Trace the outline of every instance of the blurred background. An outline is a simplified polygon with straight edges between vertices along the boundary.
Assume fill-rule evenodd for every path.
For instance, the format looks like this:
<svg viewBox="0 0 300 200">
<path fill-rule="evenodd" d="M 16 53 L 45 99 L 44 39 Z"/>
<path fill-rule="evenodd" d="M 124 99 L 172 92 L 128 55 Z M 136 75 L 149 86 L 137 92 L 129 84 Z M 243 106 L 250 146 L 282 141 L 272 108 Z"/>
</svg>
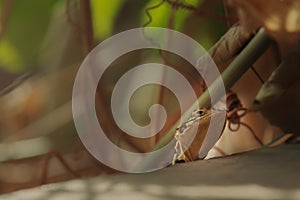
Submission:
<svg viewBox="0 0 300 200">
<path fill-rule="evenodd" d="M 237 23 L 237 17 L 225 0 L 168 0 L 164 1 L 156 0 L 30 0 L 24 1 L 10 0 L 0 0 L 0 144 L 0 194 L 47 183 L 69 180 L 67 179 L 115 173 L 117 172 L 96 161 L 85 149 L 77 136 L 72 117 L 71 101 L 73 85 L 77 70 L 88 53 L 98 44 L 113 35 L 129 29 L 147 26 L 164 27 L 179 31 L 193 38 L 208 50 L 221 38 L 231 25 Z M 110 108 L 110 97 L 115 84 L 122 75 L 133 67 L 141 63 L 152 62 L 167 64 L 182 73 L 190 82 L 199 97 L 206 86 L 201 83 L 201 78 L 185 60 L 167 52 L 160 52 L 156 50 L 138 50 L 124 55 L 111 64 L 100 81 L 95 101 L 99 122 L 107 132 L 107 136 L 117 145 L 130 151 L 139 152 L 148 152 L 180 117 L 179 105 L 173 93 L 166 88 L 148 85 L 141 88 L 134 94 L 129 106 L 134 120 L 137 124 L 144 125 L 149 123 L 148 111 L 151 105 L 159 103 L 165 107 L 168 113 L 166 124 L 155 137 L 144 139 L 136 139 L 125 134 L 115 125 Z M 232 134 L 228 127 L 218 144 L 229 155 L 234 153 L 261 147 L 245 127 L 240 134 Z M 247 107 L 251 104 L 262 83 L 253 72 L 249 71 L 234 88 L 235 92 L 239 93 L 243 102 Z M 272 126 L 259 114 L 251 114 L 245 118 L 258 133 L 262 141 L 267 142 L 282 132 L 278 129 Z M 278 63 L 274 57 L 274 51 L 268 51 L 263 59 L 257 63 L 265 68 L 256 69 L 266 81 L 269 75 Z M 218 152 L 210 152 L 210 157 L 219 156 Z M 137 75 L 136 79 L 143 78 Z"/>
<path fill-rule="evenodd" d="M 72 89 L 75 76 L 78 69 L 85 56 L 98 44 L 107 38 L 117 33 L 133 28 L 147 26 L 166 27 L 180 31 L 190 36 L 208 49 L 221 37 L 228 28 L 223 1 L 187 0 L 181 2 L 191 7 L 183 8 L 176 4 L 172 5 L 172 1 L 160 5 L 160 1 L 156 0 L 143 1 L 139 0 L 34 0 L 21 1 L 11 0 L 0 0 L 0 89 L 1 93 L 0 104 L 0 192 L 7 192 L 26 187 L 30 187 L 44 183 L 66 180 L 77 176 L 76 171 L 82 176 L 93 176 L 97 174 L 116 172 L 97 162 L 87 153 L 79 140 L 72 120 L 71 103 Z M 141 139 L 131 138 L 123 134 L 113 122 L 110 107 L 110 95 L 114 85 L 123 74 L 135 65 L 147 61 L 153 61 L 163 63 L 170 62 L 172 66 L 184 74 L 195 87 L 197 94 L 201 94 L 202 90 L 197 83 L 199 78 L 184 60 L 166 52 L 163 57 L 157 50 L 144 50 L 126 54 L 113 63 L 100 81 L 99 88 L 99 93 L 96 98 L 97 109 L 101 115 L 99 122 L 105 126 L 109 133 L 109 137 L 112 141 L 126 149 L 141 152 L 149 151 L 164 133 L 179 117 L 179 106 L 173 94 L 168 89 L 155 86 L 146 86 L 134 94 L 134 99 L 129 106 L 135 121 L 141 125 L 149 123 L 148 110 L 151 105 L 159 102 L 164 105 L 168 112 L 167 122 L 163 130 L 155 137 L 148 139 Z"/>
</svg>

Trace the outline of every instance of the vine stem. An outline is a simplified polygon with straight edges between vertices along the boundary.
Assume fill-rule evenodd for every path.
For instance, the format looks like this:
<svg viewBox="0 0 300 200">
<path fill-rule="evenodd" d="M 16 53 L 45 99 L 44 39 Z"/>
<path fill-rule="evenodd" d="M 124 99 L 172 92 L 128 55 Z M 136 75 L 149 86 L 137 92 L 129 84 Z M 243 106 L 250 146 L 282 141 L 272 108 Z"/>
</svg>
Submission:
<svg viewBox="0 0 300 200">
<path fill-rule="evenodd" d="M 200 9 L 195 6 L 191 5 L 192 4 L 187 4 L 183 2 L 175 0 L 164 0 L 165 2 L 169 4 L 176 9 L 182 9 L 191 11 L 200 16 L 209 18 L 213 19 L 226 21 L 228 20 L 232 21 L 234 20 L 235 22 L 236 18 L 234 17 L 221 15 L 216 13 L 211 13 L 204 9 Z"/>
<path fill-rule="evenodd" d="M 211 105 L 213 105 L 217 102 L 211 102 L 210 95 L 209 91 L 213 91 L 217 96 L 219 100 L 222 96 L 222 85 L 224 84 L 226 92 L 237 82 L 240 78 L 256 61 L 266 50 L 270 45 L 272 40 L 270 38 L 267 34 L 264 28 L 261 28 L 254 37 L 235 59 L 213 83 L 209 87 L 198 99 L 183 115 L 174 125 L 167 133 L 156 145 L 153 149 L 153 151 L 157 150 L 163 147 L 169 143 L 174 137 L 175 131 L 181 120 L 186 121 L 190 116 L 193 110 L 199 106 L 201 108 L 207 108 L 207 109 L 211 108 Z"/>
</svg>

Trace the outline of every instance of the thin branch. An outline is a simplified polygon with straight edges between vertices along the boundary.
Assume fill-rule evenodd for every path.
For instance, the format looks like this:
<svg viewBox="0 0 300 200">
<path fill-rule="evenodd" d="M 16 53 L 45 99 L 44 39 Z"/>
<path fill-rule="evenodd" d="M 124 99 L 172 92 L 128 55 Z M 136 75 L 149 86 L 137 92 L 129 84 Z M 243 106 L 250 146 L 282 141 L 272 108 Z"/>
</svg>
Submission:
<svg viewBox="0 0 300 200">
<path fill-rule="evenodd" d="M 170 16 L 169 16 L 167 28 L 169 29 L 173 29 L 174 25 L 174 22 L 176 9 L 172 6 Z M 162 105 L 164 100 L 165 94 L 164 89 L 165 88 L 160 85 L 158 93 L 157 104 Z M 163 52 L 162 49 L 159 49 L 159 53 L 163 61 L 163 64 L 166 65 L 170 65 L 168 60 L 166 56 Z M 163 70 L 162 75 L 161 81 L 164 82 L 166 78 L 166 75 L 165 70 Z M 155 145 L 159 140 L 159 134 L 157 134 L 157 135 L 155 138 Z M 169 46 L 170 41 L 168 36 L 167 38 L 166 45 Z M 157 116 L 157 120 L 156 118 L 157 123 L 155 124 L 158 124 L 161 119 L 160 120 L 160 116 Z"/>
<path fill-rule="evenodd" d="M 84 37 L 87 53 L 88 53 L 93 49 L 95 44 L 94 41 L 93 29 L 92 18 L 92 14 L 91 9 L 90 0 L 80 0 L 80 4 L 82 12 L 83 17 L 82 18 L 82 26 L 84 30 L 85 35 L 85 39 Z"/>
<path fill-rule="evenodd" d="M 47 183 L 48 173 L 49 167 L 49 163 L 52 157 L 53 158 L 57 158 L 57 159 L 61 164 L 64 170 L 73 178 L 81 178 L 81 176 L 74 171 L 67 162 L 57 151 L 53 150 L 51 150 L 45 155 L 45 159 L 43 164 L 42 167 L 42 174 L 40 184 L 42 185 Z"/>
<path fill-rule="evenodd" d="M 8 20 L 9 20 L 9 17 L 11 13 L 12 3 L 13 5 L 13 0 L 3 0 L 2 8 L 1 12 L 0 27 L 0 38 L 2 38 L 2 36 L 3 36 L 6 29 Z"/>
<path fill-rule="evenodd" d="M 76 5 L 77 7 L 77 1 L 67 0 L 66 1 L 66 8 L 65 13 L 67 22 L 75 28 L 75 38 L 78 43 L 82 44 L 83 42 L 82 37 L 81 35 L 83 31 L 81 25 L 78 21 L 78 19 L 74 19 L 73 14 L 71 9 L 73 9 Z"/>
<path fill-rule="evenodd" d="M 255 75 L 259 80 L 263 85 L 265 82 L 261 76 L 257 71 L 253 65 L 251 68 L 251 69 Z"/>
<path fill-rule="evenodd" d="M 33 74 L 32 72 L 27 72 L 29 73 L 25 73 L 21 75 L 14 80 L 7 86 L 1 90 L 0 91 L 0 97 L 1 97 L 7 94 L 12 91 L 18 87 L 27 80 L 34 75 Z"/>
</svg>

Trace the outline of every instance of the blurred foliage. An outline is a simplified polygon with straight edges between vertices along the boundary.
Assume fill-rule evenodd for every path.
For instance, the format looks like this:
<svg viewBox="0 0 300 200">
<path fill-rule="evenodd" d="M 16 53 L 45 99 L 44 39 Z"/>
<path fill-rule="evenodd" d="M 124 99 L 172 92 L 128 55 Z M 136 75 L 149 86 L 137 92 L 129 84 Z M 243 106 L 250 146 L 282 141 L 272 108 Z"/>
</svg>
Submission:
<svg viewBox="0 0 300 200">
<path fill-rule="evenodd" d="M 121 7 L 126 1 L 122 0 L 98 1 L 100 0 L 91 0 L 92 12 L 93 25 L 94 31 L 94 35 L 96 40 L 101 40 L 108 37 L 112 34 L 113 27 L 114 25 L 114 21 Z"/>
<path fill-rule="evenodd" d="M 6 69 L 10 71 L 22 71 L 27 69 L 31 69 L 37 67 L 37 57 L 47 29 L 51 16 L 53 7 L 58 0 L 27 0 L 25 1 L 13 1 L 12 6 L 10 11 L 6 29 L 3 36 L 0 41 L 0 62 L 2 66 Z M 2 3 L 3 6 L 3 0 Z"/>
<path fill-rule="evenodd" d="M 43 72 L 44 76 L 38 77 L 36 82 L 31 80 L 18 87 L 20 94 L 15 91 L 6 97 L 6 102 L 13 102 L 12 99 L 21 99 L 14 106 L 5 108 L 5 102 L 0 108 L 3 114 L 0 118 L 1 131 L 0 136 L 4 138 L 14 135 L 24 139 L 49 133 L 49 139 L 56 150 L 64 147 L 69 148 L 69 143 L 73 143 L 72 137 L 76 136 L 71 114 L 63 119 L 64 115 L 57 114 L 57 110 L 63 109 L 63 113 L 71 113 L 71 108 L 67 106 L 71 99 L 73 83 L 77 70 L 85 55 L 86 30 L 84 25 L 88 24 L 81 6 L 83 1 L 75 0 L 21 0 L 9 1 L 1 0 L 0 5 L 2 21 L 4 13 L 7 20 L 6 26 L 2 25 L 0 30 L 4 33 L 0 38 L 0 66 L 11 73 L 36 72 Z M 206 48 L 210 48 L 225 31 L 227 27 L 225 20 L 211 18 L 193 11 L 174 7 L 166 1 L 159 7 L 149 10 L 149 8 L 161 2 L 160 0 L 91 0 L 91 13 L 94 41 L 95 45 L 115 34 L 125 30 L 144 26 L 150 19 L 146 12 L 147 8 L 152 20 L 147 26 L 168 27 L 184 33 L 195 39 Z M 104 78 L 100 80 L 99 89 L 102 94 L 103 106 L 101 112 L 110 107 L 110 98 L 113 87 L 121 76 L 133 67 L 146 61 L 163 62 L 163 59 L 156 49 L 133 52 L 120 57 L 106 70 Z M 144 87 L 135 93 L 134 101 L 130 102 L 130 108 L 137 123 L 143 125 L 149 123 L 148 108 L 159 100 L 161 87 L 156 86 Z M 179 2 L 201 9 L 206 9 L 212 13 L 224 15 L 222 0 L 211 1 L 205 0 L 183 0 Z M 160 99 L 168 112 L 167 126 L 171 125 L 178 116 L 177 110 L 178 104 L 173 94 L 163 88 L 164 97 Z M 191 77 L 193 73 L 185 61 L 178 58 L 173 60 L 174 55 L 165 53 L 176 69 Z M 3 10 L 5 2 L 12 2 L 9 10 Z M 107 111 L 107 118 L 113 121 L 111 113 Z M 34 108 L 39 111 L 33 115 L 30 108 Z M 131 79 L 141 78 L 140 73 Z M 47 150 L 41 150 L 36 154 L 45 152 Z M 145 148 L 147 141 L 141 145 Z M 175 19 L 170 20 L 171 14 Z M 163 78 L 163 74 L 156 78 Z M 64 124 L 57 123 L 62 120 Z M 193 78 L 192 82 L 196 82 Z"/>
<path fill-rule="evenodd" d="M 150 11 L 151 17 L 152 15 L 152 20 L 150 24 L 147 26 L 162 27 L 167 27 L 172 8 L 169 4 L 165 3 L 159 7 Z M 191 11 L 179 9 L 175 12 L 174 26 L 173 29 L 177 30 L 181 30 L 187 17 L 191 15 L 192 13 Z M 145 12 L 146 9 L 153 6 L 157 5 L 162 0 L 152 0 L 154 1 L 149 1 L 141 11 L 141 26 L 145 24 L 149 19 Z M 198 6 L 204 1 L 202 0 L 188 0 L 184 2 L 188 4 L 190 5 L 197 6 Z"/>
<path fill-rule="evenodd" d="M 228 27 L 225 14 L 223 0 L 166 0 L 154 9 L 149 8 L 159 4 L 163 0 L 90 0 L 91 12 L 86 4 L 89 0 L 0 0 L 0 73 L 0 80 L 6 78 L 9 73 L 16 75 L 9 81 L 13 82 L 15 77 L 24 72 L 37 72 L 32 76 L 11 89 L 0 100 L 0 139 L 0 161 L 4 161 L 31 157 L 44 154 L 51 149 L 64 153 L 82 148 L 72 120 L 72 88 L 77 71 L 88 50 L 113 35 L 129 29 L 147 26 L 170 28 L 182 32 L 199 42 L 205 49 L 209 49 L 224 34 Z M 168 64 L 188 78 L 199 97 L 202 91 L 199 85 L 200 75 L 182 58 L 167 52 L 160 54 L 157 49 L 148 49 L 133 51 L 121 56 L 110 65 L 100 80 L 95 100 L 100 125 L 104 125 L 111 141 L 119 145 L 123 133 L 115 124 L 111 111 L 111 95 L 115 85 L 122 75 L 134 66 L 148 62 Z M 158 103 L 166 108 L 168 116 L 166 125 L 154 140 L 130 138 L 123 145 L 125 149 L 129 146 L 143 152 L 148 152 L 154 143 L 174 125 L 180 116 L 179 109 L 179 104 L 172 92 L 158 85 L 146 85 L 135 92 L 129 106 L 133 119 L 137 124 L 145 125 L 150 122 L 148 111 L 151 106 Z M 278 22 L 273 20 L 274 9 L 278 15 L 282 7 L 279 1 L 269 6 L 259 0 L 243 1 L 231 0 L 238 5 L 248 5 L 241 8 L 252 10 L 250 5 L 263 5 L 260 12 L 254 12 L 253 19 L 243 15 L 242 25 L 248 21 L 255 22 L 255 17 L 262 15 L 270 18 L 259 17 L 258 24 L 266 25 L 268 29 L 286 24 L 284 20 L 288 22 L 287 30 L 280 28 L 279 32 L 274 32 L 274 38 L 281 38 L 282 30 L 288 31 L 293 30 L 299 32 L 299 16 L 296 11 L 300 4 L 298 0 L 292 8 L 284 10 L 287 17 Z M 137 73 L 129 79 L 134 83 L 134 79 L 142 79 L 145 74 Z M 154 74 L 157 79 L 164 80 L 164 71 L 160 74 Z M 12 145 L 3 142 L 23 140 Z M 74 165 L 85 164 L 87 162 L 78 162 Z M 290 40 L 292 35 L 284 36 Z M 7 180 L 13 177 L 7 174 Z M 0 178 L 0 194 L 1 192 L 1 176 Z M 187 6 L 177 6 L 183 3 Z M 12 5 L 7 7 L 7 2 Z"/>
<path fill-rule="evenodd" d="M 19 72 L 43 68 L 43 63 L 38 62 L 39 57 L 45 57 L 45 55 L 38 55 L 42 53 L 41 49 L 46 36 L 49 31 L 49 26 L 54 20 L 59 20 L 58 17 L 53 17 L 58 7 L 64 8 L 67 1 L 49 0 L 28 0 L 26 1 L 12 1 L 12 5 L 7 17 L 8 21 L 4 31 L 4 35 L 0 39 L 0 65 L 7 70 L 13 72 Z M 116 33 L 125 29 L 143 26 L 149 19 L 145 11 L 148 8 L 159 3 L 161 0 L 141 1 L 132 0 L 128 1 L 120 0 L 101 1 L 97 0 L 91 0 L 92 17 L 92 21 L 94 33 L 94 40 L 101 41 Z M 175 13 L 173 29 L 184 32 L 193 37 L 194 35 L 185 30 L 187 25 L 197 32 L 195 39 L 199 41 L 205 48 L 209 48 L 224 32 L 226 28 L 224 21 L 216 20 L 205 17 L 194 15 L 191 11 L 178 8 Z M 148 11 L 152 17 L 152 22 L 147 26 L 167 27 L 172 6 L 165 2 L 162 5 L 155 9 Z M 208 2 L 201 0 L 185 0 L 184 3 L 198 7 Z M 223 13 L 221 1 L 216 1 L 217 9 L 211 12 Z M 1 1 L 0 5 L 2 9 L 4 1 Z M 54 59 L 50 57 L 45 59 L 50 61 Z M 60 30 L 63 34 L 65 30 Z M 60 38 L 55 39 L 60 41 Z M 56 24 L 61 23 L 57 21 Z"/>
<path fill-rule="evenodd" d="M 73 83 L 76 72 L 85 55 L 84 51 L 86 34 L 85 26 L 86 22 L 81 7 L 83 1 L 75 0 L 46 0 L 8 1 L 3 0 L 0 5 L 2 10 L 1 17 L 6 13 L 7 22 L 4 27 L 3 23 L 1 29 L 4 33 L 0 39 L 0 67 L 13 73 L 32 71 L 42 72 L 46 74 L 39 82 L 42 88 L 37 88 L 36 83 L 31 81 L 28 84 L 33 94 L 24 92 L 18 98 L 30 103 L 23 103 L 20 110 L 5 109 L 6 114 L 13 117 L 2 119 L 6 121 L 15 121 L 12 123 L 0 122 L 4 124 L 14 124 L 3 129 L 6 134 L 16 131 L 16 127 L 23 128 L 37 120 L 52 113 L 67 102 L 71 100 Z M 141 27 L 151 20 L 147 26 L 168 27 L 184 33 L 195 39 L 206 48 L 210 48 L 225 31 L 227 27 L 225 20 L 212 18 L 208 16 L 199 14 L 194 11 L 172 6 L 167 0 L 155 9 L 148 9 L 163 1 L 159 0 L 142 1 L 138 0 L 91 0 L 91 14 L 93 33 L 95 45 L 106 39 L 112 35 L 128 29 Z M 125 55 L 112 64 L 106 72 L 98 90 L 101 90 L 104 109 L 109 108 L 112 89 L 120 77 L 131 68 L 146 61 L 163 62 L 163 59 L 156 49 L 149 51 L 141 51 Z M 146 87 L 141 91 L 136 93 L 137 98 L 132 102 L 130 106 L 136 121 L 140 124 L 149 124 L 148 108 L 159 101 L 160 87 Z M 183 3 L 197 9 L 207 10 L 215 14 L 224 15 L 222 0 L 210 1 L 206 0 L 183 0 L 178 2 Z M 177 102 L 166 101 L 171 95 L 164 89 L 164 97 L 160 99 L 166 108 L 170 111 L 168 125 L 177 117 Z M 165 54 L 176 69 L 191 77 L 193 72 L 188 71 L 189 67 L 183 60 L 173 59 L 173 55 Z M 38 105 L 33 105 L 39 111 L 37 115 L 27 114 L 24 108 L 30 108 L 35 102 L 43 102 Z M 11 2 L 11 7 L 7 10 L 3 9 L 6 2 Z M 41 89 L 43 95 L 34 95 Z M 70 132 L 60 127 L 64 131 L 56 130 L 54 132 Z M 107 116 L 112 117 L 109 110 Z M 140 78 L 140 74 L 133 78 Z M 151 16 L 147 16 L 147 10 Z"/>
<path fill-rule="evenodd" d="M 66 154 L 81 147 L 73 122 L 71 104 L 73 82 L 77 71 L 86 53 L 88 29 L 86 25 L 90 24 L 89 17 L 85 16 L 86 10 L 82 9 L 84 0 L 0 0 L 1 20 L 8 18 L 6 25 L 0 24 L 0 29 L 4 34 L 0 36 L 0 67 L 12 73 L 36 72 L 35 81 L 31 78 L 1 99 L 0 134 L 1 141 L 10 141 L 21 140 L 20 142 L 9 146 L 0 144 L 0 160 L 4 161 L 31 157 L 46 154 L 51 148 L 60 153 Z M 163 27 L 177 30 L 191 37 L 208 49 L 221 37 L 227 28 L 225 19 L 216 19 L 208 15 L 202 15 L 194 11 L 181 8 L 176 8 L 166 1 L 159 7 L 149 10 L 149 8 L 161 2 L 161 0 L 90 0 L 93 36 L 92 41 L 96 45 L 113 35 L 129 29 L 141 27 L 151 20 L 147 26 Z M 106 111 L 111 107 L 110 100 L 113 88 L 123 74 L 134 66 L 147 62 L 165 62 L 156 49 L 131 52 L 120 57 L 110 65 L 99 82 L 100 97 L 96 96 L 96 107 L 101 125 L 107 121 L 106 127 L 111 141 L 119 144 L 119 137 L 123 132 L 116 127 L 112 118 L 111 111 Z M 158 138 L 163 136 L 168 128 L 176 122 L 179 115 L 179 104 L 172 92 L 157 85 L 152 86 L 146 85 L 135 92 L 129 105 L 133 120 L 138 124 L 145 125 L 151 122 L 147 111 L 154 103 L 160 103 L 166 108 L 168 115 L 165 127 L 158 136 Z M 209 13 L 224 15 L 223 0 L 180 0 L 180 2 Z M 192 84 L 198 84 L 196 74 L 185 60 L 169 53 L 164 53 L 175 69 L 191 79 Z M 145 139 L 125 138 L 129 140 L 123 145 L 124 148 L 133 147 L 137 150 L 147 152 L 157 138 Z M 12 2 L 11 8 L 7 10 L 3 9 L 5 2 Z M 142 74 L 136 74 L 131 80 L 143 78 Z M 85 165 L 87 161 L 75 163 L 72 167 L 80 164 Z M 163 72 L 155 77 L 163 80 Z M 147 16 L 147 8 L 151 17 Z M 106 120 L 101 121 L 102 115 Z"/>
</svg>

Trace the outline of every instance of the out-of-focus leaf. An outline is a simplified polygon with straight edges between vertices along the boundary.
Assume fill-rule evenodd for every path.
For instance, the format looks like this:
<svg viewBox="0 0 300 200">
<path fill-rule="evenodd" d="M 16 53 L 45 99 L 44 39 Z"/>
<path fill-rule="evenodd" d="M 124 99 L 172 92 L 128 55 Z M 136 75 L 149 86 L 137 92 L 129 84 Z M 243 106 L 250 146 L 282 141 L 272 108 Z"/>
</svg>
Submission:
<svg viewBox="0 0 300 200">
<path fill-rule="evenodd" d="M 21 56 L 15 46 L 12 45 L 7 39 L 3 39 L 0 43 L 0 60 L 1 66 L 5 67 L 5 68 L 9 67 L 9 70 L 12 71 L 17 71 L 22 68 L 23 64 L 23 60 Z"/>
<path fill-rule="evenodd" d="M 84 33 L 81 27 L 81 19 L 80 17 L 81 13 L 79 9 L 76 1 L 71 1 L 69 5 L 67 5 L 65 1 L 61 1 L 53 10 L 53 11 L 43 43 L 40 49 L 39 65 L 43 66 L 45 71 L 53 71 L 56 69 L 67 67 L 76 63 L 80 62 L 83 58 L 83 43 L 82 38 Z M 65 6 L 69 6 L 68 8 Z"/>
<path fill-rule="evenodd" d="M 11 11 L 5 33 L 3 37 L 0 41 L 0 50 L 1 54 L 0 63 L 7 69 L 11 71 L 21 71 L 35 67 L 36 67 L 36 59 L 42 42 L 47 29 L 53 6 L 57 0 L 29 0 L 25 1 L 14 1 L 12 6 Z M 16 59 L 14 62 L 12 58 Z"/>
<path fill-rule="evenodd" d="M 300 47 L 298 46 L 282 63 L 272 74 L 268 81 L 263 85 L 258 93 L 254 102 L 253 109 L 261 111 L 264 116 L 273 124 L 280 127 L 286 133 L 293 133 L 298 134 L 300 133 L 299 120 L 300 116 L 299 112 L 300 106 L 300 95 L 299 91 L 300 87 L 300 62 L 298 57 L 300 52 Z"/>
<path fill-rule="evenodd" d="M 295 43 L 295 40 L 299 40 L 300 36 L 300 23 L 299 19 L 300 15 L 300 0 L 285 0 L 281 1 L 277 0 L 270 0 L 266 1 L 256 0 L 241 1 L 237 0 L 231 0 L 231 3 L 236 9 L 242 24 L 245 29 L 251 32 L 261 26 L 264 26 L 275 39 L 280 42 Z"/>
<path fill-rule="evenodd" d="M 220 72 L 224 70 L 223 67 L 219 67 L 223 64 L 228 62 L 228 61 L 233 59 L 243 48 L 249 41 L 251 39 L 252 35 L 248 34 L 245 33 L 243 28 L 239 25 L 233 25 L 221 38 L 209 51 L 210 55 L 213 59 L 216 64 L 219 68 Z"/>
<path fill-rule="evenodd" d="M 192 15 L 188 16 L 188 17 L 185 21 L 183 29 L 183 32 L 187 34 L 196 40 L 207 50 L 212 47 L 217 40 L 224 34 L 227 28 L 226 21 L 225 21 L 218 19 L 214 19 L 208 16 L 202 16 L 198 14 L 194 13 Z M 199 10 L 200 9 L 213 10 L 210 12 L 215 13 L 222 13 L 223 11 L 223 6 L 219 4 L 217 4 L 213 1 L 203 1 L 203 3 L 198 5 Z"/>
<path fill-rule="evenodd" d="M 207 49 L 213 46 L 217 39 L 224 33 L 226 29 L 226 24 L 222 21 L 216 20 L 205 17 L 202 17 L 194 13 L 193 11 L 181 8 L 178 8 L 175 13 L 174 18 L 174 25 L 173 29 L 177 30 L 182 31 L 192 37 L 198 41 Z M 149 14 L 151 15 L 152 19 L 151 23 L 148 24 L 148 26 L 161 27 L 167 27 L 169 19 L 171 13 L 172 5 L 165 2 L 160 6 L 156 8 L 149 10 Z M 142 11 L 141 16 L 141 25 L 142 25 L 149 21 L 149 17 L 147 15 L 145 11 L 148 8 L 158 5 L 161 1 L 157 0 L 158 1 L 149 1 L 149 2 Z M 204 3 L 207 3 L 203 7 L 211 6 L 212 3 L 214 7 L 219 6 L 215 9 L 220 9 L 220 5 L 215 5 L 214 3 L 206 2 L 202 0 L 200 1 L 192 0 L 183 1 L 184 4 L 193 6 L 198 7 Z"/>
<path fill-rule="evenodd" d="M 112 33 L 114 22 L 119 10 L 124 2 L 126 1 L 122 0 L 112 0 L 108 1 L 104 0 L 91 0 L 92 12 L 94 35 L 96 40 L 102 40 L 110 36 Z"/>
<path fill-rule="evenodd" d="M 187 18 L 188 17 L 192 14 L 192 12 L 187 10 L 180 9 L 178 10 L 177 10 L 175 18 L 174 27 L 175 30 L 181 30 L 184 25 L 185 21 Z M 187 0 L 184 2 L 188 5 L 192 5 L 197 7 L 199 5 L 204 1 L 202 0 Z"/>
</svg>

